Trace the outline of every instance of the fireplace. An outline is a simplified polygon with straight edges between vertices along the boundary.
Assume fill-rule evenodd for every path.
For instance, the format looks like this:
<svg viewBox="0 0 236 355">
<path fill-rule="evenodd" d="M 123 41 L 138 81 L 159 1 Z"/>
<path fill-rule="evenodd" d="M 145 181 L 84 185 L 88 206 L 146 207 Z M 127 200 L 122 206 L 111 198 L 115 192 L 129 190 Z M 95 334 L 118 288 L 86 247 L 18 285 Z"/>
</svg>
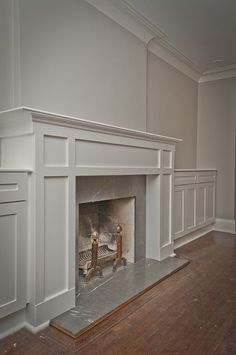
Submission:
<svg viewBox="0 0 236 355">
<path fill-rule="evenodd" d="M 88 272 L 83 260 L 84 255 L 89 251 L 91 256 L 92 240 L 91 235 L 94 230 L 98 233 L 98 248 L 107 248 L 113 256 L 105 258 L 105 263 L 101 260 L 97 262 L 102 265 L 106 275 L 109 272 L 113 273 L 112 266 L 117 248 L 116 235 L 116 229 L 119 224 L 122 229 L 122 256 L 126 259 L 128 263 L 132 263 L 145 257 L 146 253 L 146 236 L 145 232 L 146 226 L 146 176 L 102 176 L 88 177 L 77 177 L 76 190 L 77 199 L 76 246 L 76 287 L 78 296 L 80 284 L 84 282 L 83 277 Z"/>
<path fill-rule="evenodd" d="M 96 231 L 98 234 L 98 246 L 108 246 L 110 250 L 116 250 L 116 229 L 118 224 L 122 227 L 123 235 L 125 236 L 123 239 L 123 254 L 127 261 L 134 262 L 134 249 L 135 227 L 135 223 L 134 219 L 135 215 L 135 197 L 126 198 L 100 201 L 96 202 L 91 202 L 79 204 L 78 209 L 79 220 L 78 241 L 77 250 L 80 252 L 84 252 L 91 248 L 92 242 L 91 238 L 92 232 Z"/>
<path fill-rule="evenodd" d="M 17 300 L 19 306 L 16 310 L 22 309 L 27 323 L 35 329 L 50 319 L 75 306 L 78 276 L 77 253 L 76 249 L 79 224 L 77 216 L 78 205 L 84 203 L 131 198 L 135 199 L 134 254 L 134 266 L 144 258 L 156 260 L 163 260 L 173 253 L 172 212 L 173 198 L 174 154 L 177 139 L 129 129 L 107 125 L 52 113 L 44 112 L 28 108 L 18 108 L 0 114 L 1 138 L 1 167 L 12 170 L 26 168 L 30 171 L 29 178 L 26 225 L 25 245 L 19 245 L 19 252 L 27 249 L 28 257 L 22 261 L 27 264 L 28 273 L 22 272 L 23 282 L 19 281 L 20 290 L 23 284 L 28 284 L 25 291 L 26 299 Z"/>
</svg>

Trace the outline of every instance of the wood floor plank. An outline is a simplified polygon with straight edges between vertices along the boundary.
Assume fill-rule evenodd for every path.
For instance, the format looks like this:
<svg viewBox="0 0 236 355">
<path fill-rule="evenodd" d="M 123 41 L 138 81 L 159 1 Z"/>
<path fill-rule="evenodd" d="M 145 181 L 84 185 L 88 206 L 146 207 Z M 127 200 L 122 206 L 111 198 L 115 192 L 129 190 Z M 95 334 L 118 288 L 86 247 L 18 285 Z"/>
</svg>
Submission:
<svg viewBox="0 0 236 355">
<path fill-rule="evenodd" d="M 74 340 L 56 329 L 49 327 L 34 336 L 24 329 L 0 341 L 0 354 L 87 354 L 95 355 L 126 354 L 178 354 L 182 355 L 189 354 L 203 355 L 208 354 L 231 355 L 236 354 L 236 236 L 218 232 L 212 232 L 207 235 L 177 250 L 177 256 L 192 260 L 189 265 L 153 288 L 126 306 L 79 338 Z"/>
</svg>

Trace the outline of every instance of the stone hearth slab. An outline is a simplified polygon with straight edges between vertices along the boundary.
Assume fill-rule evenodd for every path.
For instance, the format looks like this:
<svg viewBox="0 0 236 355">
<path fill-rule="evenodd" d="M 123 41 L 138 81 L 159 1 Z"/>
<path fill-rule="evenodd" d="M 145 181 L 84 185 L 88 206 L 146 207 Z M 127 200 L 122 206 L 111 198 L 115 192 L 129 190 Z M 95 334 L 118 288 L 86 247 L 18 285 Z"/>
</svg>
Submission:
<svg viewBox="0 0 236 355">
<path fill-rule="evenodd" d="M 190 262 L 174 257 L 169 257 L 160 262 L 150 259 L 143 259 L 135 263 L 119 269 L 114 274 L 105 276 L 101 279 L 95 278 L 86 286 L 82 286 L 80 290 L 79 301 L 77 306 L 55 318 L 51 321 L 51 325 L 59 329 L 73 337 L 77 337 L 104 319 L 108 315 L 112 313 L 116 309 L 132 300 L 164 279 L 185 266 Z"/>
</svg>

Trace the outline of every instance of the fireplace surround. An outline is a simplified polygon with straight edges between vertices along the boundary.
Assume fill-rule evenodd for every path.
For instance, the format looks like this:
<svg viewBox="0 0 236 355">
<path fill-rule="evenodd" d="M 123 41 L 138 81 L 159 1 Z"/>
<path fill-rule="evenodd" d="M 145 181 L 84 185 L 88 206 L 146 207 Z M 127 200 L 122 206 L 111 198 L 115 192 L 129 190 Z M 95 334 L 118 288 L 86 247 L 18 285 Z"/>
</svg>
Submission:
<svg viewBox="0 0 236 355">
<path fill-rule="evenodd" d="M 83 199 L 83 193 L 77 195 L 77 191 L 86 191 L 82 187 L 86 180 L 101 179 L 108 178 L 111 184 L 125 176 L 132 181 L 132 186 L 145 184 L 145 197 L 140 197 L 144 202 L 144 209 L 140 213 L 144 213 L 146 222 L 142 226 L 143 240 L 136 237 L 135 250 L 135 258 L 144 257 L 156 260 L 164 259 L 173 253 L 173 215 L 172 210 L 175 144 L 181 140 L 138 131 L 116 127 L 40 111 L 28 108 L 20 108 L 0 113 L 1 149 L 1 169 L 27 169 L 32 172 L 28 175 L 27 226 L 27 238 L 24 246 L 27 250 L 26 277 L 27 290 L 25 299 L 20 309 L 24 313 L 27 325 L 33 330 L 37 330 L 54 317 L 75 306 L 75 278 L 76 260 L 75 256 L 76 234 L 76 206 L 79 198 Z M 97 188 L 96 195 L 101 191 Z M 133 190 L 129 194 L 134 196 Z"/>
</svg>

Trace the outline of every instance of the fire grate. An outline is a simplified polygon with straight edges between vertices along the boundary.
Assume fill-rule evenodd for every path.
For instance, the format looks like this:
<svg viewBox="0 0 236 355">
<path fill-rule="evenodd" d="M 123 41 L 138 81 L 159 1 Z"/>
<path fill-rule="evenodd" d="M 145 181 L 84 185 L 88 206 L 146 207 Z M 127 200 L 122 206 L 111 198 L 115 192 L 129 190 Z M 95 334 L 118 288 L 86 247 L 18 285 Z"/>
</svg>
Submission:
<svg viewBox="0 0 236 355">
<path fill-rule="evenodd" d="M 101 263 L 116 259 L 116 251 L 113 250 L 108 247 L 108 245 L 103 245 L 98 247 L 98 263 Z M 86 274 L 88 270 L 91 266 L 92 256 L 92 249 L 86 249 L 88 250 L 80 251 L 79 254 L 79 268 L 83 270 L 84 274 Z"/>
</svg>

